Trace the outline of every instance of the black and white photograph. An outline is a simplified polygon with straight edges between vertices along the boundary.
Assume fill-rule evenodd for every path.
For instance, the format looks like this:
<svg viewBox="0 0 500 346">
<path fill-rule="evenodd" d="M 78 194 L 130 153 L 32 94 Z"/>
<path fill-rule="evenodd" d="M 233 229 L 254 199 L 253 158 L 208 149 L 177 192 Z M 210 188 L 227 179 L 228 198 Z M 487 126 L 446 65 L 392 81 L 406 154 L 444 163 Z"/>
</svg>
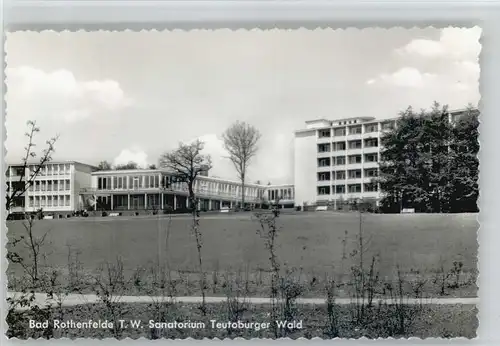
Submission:
<svg viewBox="0 0 500 346">
<path fill-rule="evenodd" d="M 323 29 L 111 31 L 20 31 L 6 33 L 5 155 L 6 217 L 2 235 L 6 237 L 7 338 L 25 339 L 94 338 L 198 339 L 209 338 L 277 339 L 476 338 L 478 325 L 478 261 L 480 77 L 481 27 L 416 27 Z"/>
</svg>

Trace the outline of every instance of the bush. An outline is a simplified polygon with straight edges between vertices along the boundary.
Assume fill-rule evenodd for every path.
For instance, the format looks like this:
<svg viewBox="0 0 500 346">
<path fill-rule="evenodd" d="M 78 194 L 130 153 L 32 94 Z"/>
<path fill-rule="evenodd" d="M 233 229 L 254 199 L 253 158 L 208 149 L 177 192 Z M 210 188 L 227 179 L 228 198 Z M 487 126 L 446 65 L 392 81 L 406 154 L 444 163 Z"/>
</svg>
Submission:
<svg viewBox="0 0 500 346">
<path fill-rule="evenodd" d="M 106 211 L 102 211 L 101 216 L 104 217 L 108 216 L 107 212 Z"/>
</svg>

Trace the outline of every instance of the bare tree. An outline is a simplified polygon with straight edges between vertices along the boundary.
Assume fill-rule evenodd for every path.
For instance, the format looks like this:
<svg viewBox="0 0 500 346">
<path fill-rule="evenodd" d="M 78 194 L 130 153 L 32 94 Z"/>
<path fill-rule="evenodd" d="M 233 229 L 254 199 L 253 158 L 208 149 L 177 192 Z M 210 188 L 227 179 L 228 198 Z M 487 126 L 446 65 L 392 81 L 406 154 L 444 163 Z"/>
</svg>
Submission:
<svg viewBox="0 0 500 346">
<path fill-rule="evenodd" d="M 25 148 L 25 154 L 22 160 L 22 166 L 19 172 L 19 180 L 8 185 L 6 199 L 6 210 L 9 212 L 16 198 L 23 196 L 26 191 L 33 185 L 36 178 L 39 175 L 42 168 L 45 164 L 52 160 L 52 155 L 55 150 L 54 146 L 59 136 L 53 137 L 46 141 L 47 148 L 43 149 L 38 161 L 38 163 L 32 163 L 37 157 L 35 150 L 36 145 L 34 141 L 36 135 L 40 130 L 35 121 L 27 121 L 28 131 L 24 134 L 28 138 L 28 142 Z M 26 174 L 29 166 L 29 175 Z"/>
<path fill-rule="evenodd" d="M 206 299 L 206 280 L 205 273 L 203 269 L 202 248 L 203 243 L 200 228 L 197 206 L 197 200 L 194 191 L 194 184 L 197 177 L 204 172 L 208 171 L 211 167 L 211 159 L 209 155 L 203 155 L 202 152 L 205 144 L 199 140 L 197 140 L 190 144 L 184 144 L 180 143 L 178 148 L 170 152 L 166 152 L 161 156 L 159 161 L 160 167 L 168 169 L 176 176 L 177 180 L 187 183 L 189 196 L 189 208 L 192 214 L 193 221 L 192 226 L 192 230 L 195 236 L 198 258 L 198 262 L 200 273 L 200 287 L 202 294 L 202 304 L 200 308 L 204 316 L 207 312 Z"/>
<path fill-rule="evenodd" d="M 194 184 L 197 177 L 203 172 L 210 170 L 212 166 L 210 156 L 201 154 L 205 145 L 201 140 L 197 140 L 190 144 L 186 144 L 180 143 L 178 148 L 172 151 L 162 154 L 159 161 L 160 167 L 170 170 L 176 177 L 178 181 L 186 183 L 188 187 L 189 199 L 189 207 L 191 211 L 196 211 L 196 197 L 194 191 Z"/>
<path fill-rule="evenodd" d="M 241 183 L 241 189 L 242 193 L 241 202 L 241 207 L 244 208 L 245 198 L 244 190 L 245 186 L 246 172 L 250 162 L 257 152 L 258 148 L 258 142 L 261 136 L 259 131 L 253 126 L 244 122 L 237 121 L 226 130 L 223 134 L 223 140 L 225 149 L 229 152 L 229 158 L 233 164 L 236 170 Z"/>
</svg>

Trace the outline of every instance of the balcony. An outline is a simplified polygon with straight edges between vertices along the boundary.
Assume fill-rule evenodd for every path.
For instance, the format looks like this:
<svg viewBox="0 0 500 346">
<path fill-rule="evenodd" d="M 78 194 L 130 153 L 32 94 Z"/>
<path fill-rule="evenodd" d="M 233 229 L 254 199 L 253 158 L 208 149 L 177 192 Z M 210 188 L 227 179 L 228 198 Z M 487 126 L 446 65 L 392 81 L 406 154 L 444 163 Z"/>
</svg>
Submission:
<svg viewBox="0 0 500 346">
<path fill-rule="evenodd" d="M 331 182 L 330 180 L 320 180 L 322 181 L 317 181 L 317 186 L 328 186 L 332 183 Z"/>
<path fill-rule="evenodd" d="M 329 143 L 332 141 L 332 137 L 319 137 L 318 136 L 317 141 L 318 144 Z"/>
<path fill-rule="evenodd" d="M 346 182 L 348 185 L 355 184 L 360 184 L 364 183 L 364 181 L 362 177 L 358 178 L 349 178 L 348 176 L 348 180 L 347 178 Z"/>
<path fill-rule="evenodd" d="M 317 153 L 317 157 L 320 158 L 329 157 L 332 153 L 329 151 L 325 151 L 327 152 L 319 152 Z"/>
<path fill-rule="evenodd" d="M 377 153 L 379 152 L 379 147 L 377 146 L 373 147 L 364 147 L 363 152 L 364 154 Z"/>
<path fill-rule="evenodd" d="M 372 168 L 377 168 L 379 167 L 379 163 L 377 162 L 367 162 L 366 160 L 363 164 L 363 168 L 367 169 Z"/>
<path fill-rule="evenodd" d="M 347 136 L 347 140 L 361 140 L 363 138 L 363 134 L 350 134 L 350 132 Z"/>
<path fill-rule="evenodd" d="M 318 166 L 317 168 L 317 172 L 329 172 L 331 170 L 331 166 Z"/>
<path fill-rule="evenodd" d="M 363 139 L 374 138 L 379 138 L 379 136 L 380 132 L 376 131 L 378 132 L 367 132 L 363 133 Z"/>
</svg>

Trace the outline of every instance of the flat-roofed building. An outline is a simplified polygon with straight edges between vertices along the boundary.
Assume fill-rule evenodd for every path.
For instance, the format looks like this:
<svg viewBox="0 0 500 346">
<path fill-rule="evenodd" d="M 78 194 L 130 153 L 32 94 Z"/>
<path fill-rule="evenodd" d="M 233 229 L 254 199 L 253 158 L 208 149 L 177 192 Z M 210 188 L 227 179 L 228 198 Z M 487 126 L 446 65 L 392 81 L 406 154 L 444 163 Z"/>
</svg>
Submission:
<svg viewBox="0 0 500 346">
<path fill-rule="evenodd" d="M 13 199 L 10 209 L 11 214 L 30 212 L 34 212 L 40 209 L 47 212 L 60 213 L 62 214 L 71 212 L 78 209 L 79 203 L 79 191 L 82 186 L 88 186 L 91 181 L 91 172 L 97 168 L 87 164 L 74 161 L 51 162 L 51 161 L 41 166 L 36 163 L 31 163 L 25 166 L 22 164 L 13 164 L 9 165 L 6 173 L 7 187 L 8 193 L 15 190 L 23 193 Z M 27 186 L 30 177 L 36 175 L 31 186 Z M 37 169 L 38 173 L 34 174 Z"/>
</svg>

